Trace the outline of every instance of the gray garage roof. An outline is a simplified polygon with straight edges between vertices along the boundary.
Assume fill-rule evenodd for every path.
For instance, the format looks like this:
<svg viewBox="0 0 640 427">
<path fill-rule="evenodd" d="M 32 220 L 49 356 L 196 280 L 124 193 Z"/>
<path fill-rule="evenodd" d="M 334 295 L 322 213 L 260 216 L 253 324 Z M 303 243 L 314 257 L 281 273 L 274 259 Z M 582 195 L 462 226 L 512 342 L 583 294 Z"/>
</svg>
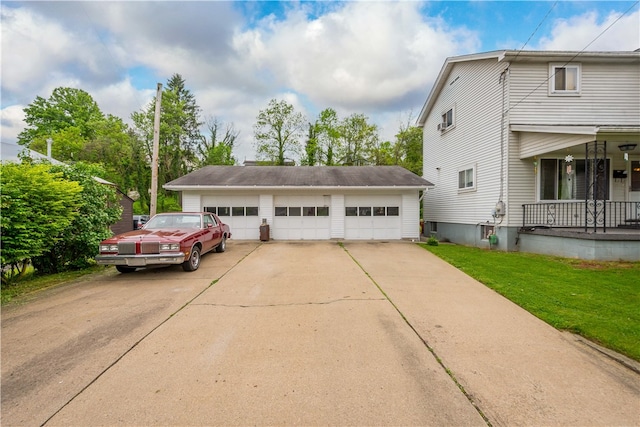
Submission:
<svg viewBox="0 0 640 427">
<path fill-rule="evenodd" d="M 251 187 L 255 188 L 266 187 L 319 187 L 323 188 L 336 187 L 356 188 L 361 187 L 426 189 L 434 186 L 430 182 L 399 166 L 299 166 L 295 167 L 285 166 L 207 166 L 163 185 L 165 189 L 178 191 L 183 190 L 205 189 L 242 188 Z"/>
</svg>

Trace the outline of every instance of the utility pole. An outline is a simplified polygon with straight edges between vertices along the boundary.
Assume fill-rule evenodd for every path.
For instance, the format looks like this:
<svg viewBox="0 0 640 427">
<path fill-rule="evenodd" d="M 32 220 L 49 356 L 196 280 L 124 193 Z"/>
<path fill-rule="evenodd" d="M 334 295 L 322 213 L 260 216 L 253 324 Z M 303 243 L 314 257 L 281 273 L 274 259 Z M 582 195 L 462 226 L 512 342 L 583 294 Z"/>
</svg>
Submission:
<svg viewBox="0 0 640 427">
<path fill-rule="evenodd" d="M 150 217 L 152 217 L 156 214 L 157 208 L 158 177 L 159 138 L 161 105 L 162 91 L 162 83 L 157 83 L 157 90 L 154 123 L 153 142 L 152 165 L 151 188 L 150 213 Z"/>
</svg>

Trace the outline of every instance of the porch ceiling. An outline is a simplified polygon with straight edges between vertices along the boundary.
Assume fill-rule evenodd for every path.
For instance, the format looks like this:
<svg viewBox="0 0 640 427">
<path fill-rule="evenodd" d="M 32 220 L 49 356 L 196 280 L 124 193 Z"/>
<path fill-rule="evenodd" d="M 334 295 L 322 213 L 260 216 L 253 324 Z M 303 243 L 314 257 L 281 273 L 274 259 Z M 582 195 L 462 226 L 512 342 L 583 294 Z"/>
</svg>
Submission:
<svg viewBox="0 0 640 427">
<path fill-rule="evenodd" d="M 510 130 L 514 132 L 520 132 L 520 159 L 530 158 L 595 141 L 607 142 L 607 153 L 618 153 L 618 145 L 625 143 L 635 143 L 639 145 L 630 153 L 635 154 L 640 153 L 640 127 L 590 126 L 557 126 L 535 125 L 511 125 Z"/>
</svg>

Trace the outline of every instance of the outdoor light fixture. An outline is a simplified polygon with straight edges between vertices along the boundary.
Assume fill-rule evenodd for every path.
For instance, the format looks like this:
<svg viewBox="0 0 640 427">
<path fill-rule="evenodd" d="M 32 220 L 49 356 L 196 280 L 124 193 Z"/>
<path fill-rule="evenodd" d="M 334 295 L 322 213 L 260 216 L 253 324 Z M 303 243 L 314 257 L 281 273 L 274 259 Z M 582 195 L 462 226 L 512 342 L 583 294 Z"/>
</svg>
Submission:
<svg viewBox="0 0 640 427">
<path fill-rule="evenodd" d="M 637 144 L 633 143 L 630 143 L 626 144 L 622 144 L 618 146 L 619 149 L 624 152 L 630 151 L 634 150 L 637 146 Z"/>
</svg>

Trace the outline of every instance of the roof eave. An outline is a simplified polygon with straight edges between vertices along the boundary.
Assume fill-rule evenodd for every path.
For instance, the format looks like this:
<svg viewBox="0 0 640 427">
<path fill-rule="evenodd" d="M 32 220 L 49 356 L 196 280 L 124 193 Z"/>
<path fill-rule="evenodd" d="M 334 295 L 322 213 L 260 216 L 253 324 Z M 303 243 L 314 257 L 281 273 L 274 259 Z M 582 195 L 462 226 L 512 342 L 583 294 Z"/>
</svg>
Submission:
<svg viewBox="0 0 640 427">
<path fill-rule="evenodd" d="M 260 185 L 250 186 L 226 186 L 204 185 L 162 185 L 165 190 L 176 191 L 221 190 L 260 190 L 258 191 L 273 190 L 335 190 L 337 189 L 344 190 L 423 190 L 434 187 L 433 183 L 431 185 L 422 185 L 410 186 L 406 185 L 398 186 L 290 186 L 286 185 L 278 186 L 264 186 Z"/>
<path fill-rule="evenodd" d="M 482 60 L 495 58 L 499 62 L 503 61 L 508 51 L 502 50 L 474 54 L 457 56 L 447 58 L 438 76 L 418 117 L 416 125 L 420 127 L 423 127 L 437 97 L 445 83 L 455 63 Z"/>
</svg>

